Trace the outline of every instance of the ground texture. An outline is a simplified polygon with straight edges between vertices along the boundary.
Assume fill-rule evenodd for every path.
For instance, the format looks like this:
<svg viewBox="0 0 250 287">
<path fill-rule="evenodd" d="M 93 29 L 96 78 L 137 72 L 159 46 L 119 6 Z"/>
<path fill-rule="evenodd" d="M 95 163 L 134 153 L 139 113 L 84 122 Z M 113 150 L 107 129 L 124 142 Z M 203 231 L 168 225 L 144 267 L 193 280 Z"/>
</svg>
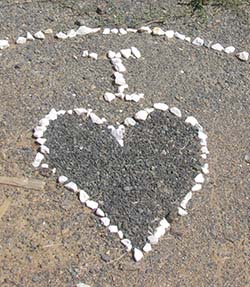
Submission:
<svg viewBox="0 0 250 287">
<path fill-rule="evenodd" d="M 194 48 L 181 41 L 170 41 L 145 35 L 128 35 L 123 37 L 94 35 L 87 38 L 78 38 L 71 41 L 59 41 L 50 36 L 44 41 L 11 48 L 0 52 L 0 91 L 1 95 L 0 118 L 0 175 L 21 176 L 46 180 L 46 189 L 42 192 L 22 189 L 1 185 L 0 202 L 0 286 L 73 286 L 80 282 L 95 286 L 195 286 L 223 286 L 246 287 L 249 283 L 249 177 L 250 166 L 244 161 L 245 154 L 249 151 L 250 121 L 250 99 L 249 95 L 250 69 L 249 63 L 241 63 L 236 58 L 202 48 Z M 57 186 L 52 178 L 44 179 L 31 165 L 36 149 L 31 137 L 33 128 L 41 117 L 53 107 L 67 109 L 80 106 L 94 108 L 96 112 L 110 121 L 119 122 L 141 108 L 160 101 L 178 107 L 187 114 L 197 116 L 209 135 L 210 162 L 210 178 L 202 192 L 196 193 L 189 209 L 189 215 L 174 222 L 170 231 L 144 260 L 136 264 L 125 253 L 116 236 L 112 236 L 101 226 L 96 218 L 76 200 L 75 195 Z M 202 16 L 190 15 L 190 7 L 173 1 L 86 1 L 1 1 L 0 6 L 0 38 L 14 39 L 28 30 L 32 32 L 51 27 L 54 31 L 65 30 L 74 26 L 75 21 L 81 19 L 89 26 L 100 25 L 107 23 L 121 26 L 140 25 L 155 20 L 164 20 L 163 28 L 171 28 L 192 36 L 199 36 L 219 42 L 224 45 L 232 45 L 250 51 L 249 24 L 250 7 L 246 5 L 228 10 L 216 6 L 208 7 Z M 112 104 L 108 104 L 101 99 L 105 90 L 114 91 L 111 75 L 111 67 L 105 56 L 109 49 L 118 50 L 133 46 L 138 47 L 144 56 L 132 64 L 127 61 L 128 72 L 126 78 L 131 91 L 145 92 L 145 99 L 137 104 L 129 104 L 118 100 Z M 100 60 L 83 59 L 80 55 L 84 48 L 99 53 Z"/>
</svg>

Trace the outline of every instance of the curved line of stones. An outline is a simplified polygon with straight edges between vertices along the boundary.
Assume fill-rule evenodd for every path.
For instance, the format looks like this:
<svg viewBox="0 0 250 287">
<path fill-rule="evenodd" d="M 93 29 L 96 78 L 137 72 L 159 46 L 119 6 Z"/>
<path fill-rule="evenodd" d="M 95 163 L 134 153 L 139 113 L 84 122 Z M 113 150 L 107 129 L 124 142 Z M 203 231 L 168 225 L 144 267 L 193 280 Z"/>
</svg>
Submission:
<svg viewBox="0 0 250 287">
<path fill-rule="evenodd" d="M 159 240 L 166 232 L 170 227 L 170 223 L 164 218 L 159 222 L 159 226 L 155 229 L 154 233 L 149 235 L 146 243 L 142 250 L 133 247 L 131 242 L 128 238 L 124 238 L 123 232 L 115 225 L 111 224 L 110 220 L 105 212 L 101 209 L 96 201 L 90 199 L 89 195 L 82 189 L 78 188 L 77 184 L 71 181 L 65 175 L 60 175 L 57 180 L 59 184 L 62 184 L 67 189 L 78 194 L 80 202 L 84 204 L 94 212 L 99 217 L 102 224 L 108 228 L 111 233 L 117 233 L 122 243 L 128 252 L 133 251 L 133 258 L 137 261 L 141 260 L 144 256 L 143 252 L 147 253 L 152 250 L 152 245 L 157 244 Z M 39 125 L 34 130 L 33 135 L 40 146 L 32 165 L 37 168 L 41 165 L 42 168 L 48 169 L 49 167 L 47 163 L 41 164 L 45 157 L 50 152 L 48 147 L 45 144 L 47 140 L 43 136 L 50 122 L 55 120 L 67 113 L 70 114 L 76 113 L 78 116 L 85 115 L 90 118 L 93 123 L 100 125 L 108 121 L 104 118 L 100 118 L 92 112 L 92 109 L 77 108 L 69 111 L 61 110 L 57 111 L 53 109 L 43 118 L 39 121 Z M 116 129 L 112 126 L 108 126 L 108 129 L 111 129 L 111 133 L 116 139 L 121 146 L 123 146 L 123 138 L 125 130 L 125 127 L 133 126 L 140 121 L 145 121 L 150 113 L 151 113 L 155 110 L 168 111 L 177 117 L 182 118 L 182 113 L 178 108 L 174 107 L 170 108 L 165 103 L 155 103 L 152 108 L 148 108 L 138 111 L 133 118 L 131 117 L 125 119 L 123 124 Z M 185 196 L 178 208 L 178 213 L 181 217 L 187 215 L 187 207 L 188 203 L 191 199 L 194 192 L 200 191 L 205 180 L 204 176 L 209 173 L 208 163 L 205 163 L 201 168 L 201 170 L 194 179 L 195 183 L 190 191 Z M 198 129 L 198 136 L 201 146 L 201 157 L 206 160 L 209 153 L 207 146 L 207 136 L 204 130 L 195 117 L 190 116 L 185 119 L 186 124 L 190 124 Z M 52 173 L 56 174 L 56 169 L 54 168 Z"/>
<path fill-rule="evenodd" d="M 92 28 L 84 26 L 80 26 L 77 30 L 72 29 L 65 33 L 61 32 L 55 34 L 55 37 L 62 40 L 73 38 L 77 36 L 84 36 L 89 34 L 93 34 L 102 31 L 102 35 L 115 34 L 120 35 L 124 35 L 128 33 L 145 33 L 150 34 L 156 36 L 164 36 L 170 39 L 175 37 L 176 38 L 192 44 L 199 47 L 203 46 L 221 52 L 223 51 L 227 54 L 233 54 L 242 61 L 248 61 L 249 57 L 249 52 L 245 51 L 235 53 L 236 48 L 232 46 L 224 47 L 219 43 L 214 43 L 210 41 L 197 37 L 191 41 L 191 37 L 185 35 L 176 31 L 170 30 L 165 31 L 159 27 L 155 27 L 152 29 L 147 26 L 140 27 L 139 29 L 126 28 L 128 29 L 120 28 L 103 28 L 103 30 L 100 28 Z M 48 29 L 43 32 L 41 31 L 36 32 L 33 36 L 30 32 L 25 33 L 27 37 L 21 36 L 16 39 L 15 43 L 19 45 L 24 44 L 28 41 L 33 41 L 36 39 L 45 40 L 45 34 L 51 34 L 54 32 L 50 29 Z M 0 50 L 3 49 L 8 48 L 10 45 L 8 40 L 0 40 Z M 92 53 L 93 58 L 96 58 L 96 53 Z"/>
</svg>

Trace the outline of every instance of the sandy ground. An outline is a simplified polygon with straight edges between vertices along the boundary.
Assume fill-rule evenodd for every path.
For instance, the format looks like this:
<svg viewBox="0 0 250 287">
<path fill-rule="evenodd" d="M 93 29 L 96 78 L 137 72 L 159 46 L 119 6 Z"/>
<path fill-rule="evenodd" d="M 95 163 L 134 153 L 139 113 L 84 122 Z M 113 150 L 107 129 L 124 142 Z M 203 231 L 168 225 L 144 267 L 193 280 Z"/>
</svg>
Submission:
<svg viewBox="0 0 250 287">
<path fill-rule="evenodd" d="M 4 287 L 15 286 L 74 286 L 81 281 L 94 287 L 117 286 L 161 286 L 165 287 L 190 286 L 242 287 L 249 286 L 249 257 L 250 253 L 249 228 L 249 177 L 250 165 L 244 161 L 244 156 L 249 150 L 250 126 L 250 99 L 249 95 L 250 69 L 249 63 L 243 63 L 231 56 L 201 48 L 194 48 L 184 42 L 149 36 L 129 34 L 121 37 L 96 35 L 84 38 L 76 38 L 71 41 L 59 41 L 50 36 L 44 41 L 40 41 L 0 51 L 0 92 L 1 96 L 0 117 L 0 176 L 19 176 L 40 179 L 47 182 L 44 191 L 36 191 L 1 185 L 0 200 L 0 215 L 0 285 Z M 175 222 L 171 230 L 141 263 L 134 263 L 121 246 L 116 237 L 109 234 L 89 211 L 81 206 L 75 195 L 57 186 L 53 177 L 45 178 L 32 168 L 31 163 L 37 149 L 31 137 L 33 128 L 41 117 L 53 107 L 57 109 L 84 106 L 91 107 L 110 121 L 120 121 L 141 107 L 145 107 L 158 100 L 180 107 L 187 114 L 194 114 L 206 129 L 209 136 L 210 162 L 210 176 L 202 192 L 197 192 L 192 201 L 188 216 Z M 199 36 L 250 51 L 249 24 L 250 7 L 246 6 L 231 10 L 214 7 L 208 7 L 204 17 L 190 16 L 190 8 L 185 5 L 176 5 L 174 0 L 167 3 L 157 2 L 107 1 L 75 1 L 73 6 L 63 1 L 20 1 L 1 1 L 0 6 L 0 38 L 14 39 L 25 31 L 35 32 L 40 29 L 51 28 L 55 31 L 76 27 L 73 23 L 78 19 L 83 19 L 87 25 L 116 24 L 125 26 L 165 18 L 163 28 L 173 28 L 192 36 Z M 119 50 L 133 46 L 138 47 L 144 56 L 132 65 L 127 61 L 128 73 L 126 78 L 132 90 L 145 92 L 145 100 L 136 104 L 130 104 L 119 101 L 108 105 L 101 97 L 108 88 L 112 91 L 111 67 L 104 54 L 110 49 Z M 80 55 L 84 48 L 99 53 L 100 60 L 83 59 Z M 97 5 L 104 9 L 105 15 L 95 13 Z M 103 255 L 107 255 L 110 260 L 103 261 Z"/>
</svg>

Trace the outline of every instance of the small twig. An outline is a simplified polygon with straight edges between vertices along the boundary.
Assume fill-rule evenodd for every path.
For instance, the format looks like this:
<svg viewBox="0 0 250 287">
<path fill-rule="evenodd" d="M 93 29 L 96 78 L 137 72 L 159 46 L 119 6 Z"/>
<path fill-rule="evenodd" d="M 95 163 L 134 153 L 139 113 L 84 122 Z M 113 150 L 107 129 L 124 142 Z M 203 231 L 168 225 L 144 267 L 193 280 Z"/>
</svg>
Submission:
<svg viewBox="0 0 250 287">
<path fill-rule="evenodd" d="M 164 22 L 164 20 L 157 19 L 153 20 L 152 20 L 143 24 L 146 26 L 156 23 L 160 23 L 163 24 Z"/>
<path fill-rule="evenodd" d="M 40 191 L 44 189 L 46 183 L 43 181 L 35 179 L 21 178 L 16 177 L 12 177 L 0 176 L 0 184 L 7 185 L 8 185 L 30 189 L 38 190 Z"/>
<path fill-rule="evenodd" d="M 125 258 L 126 253 L 123 254 L 119 257 L 113 260 L 112 260 L 106 264 L 110 264 L 120 261 L 124 256 Z"/>
</svg>

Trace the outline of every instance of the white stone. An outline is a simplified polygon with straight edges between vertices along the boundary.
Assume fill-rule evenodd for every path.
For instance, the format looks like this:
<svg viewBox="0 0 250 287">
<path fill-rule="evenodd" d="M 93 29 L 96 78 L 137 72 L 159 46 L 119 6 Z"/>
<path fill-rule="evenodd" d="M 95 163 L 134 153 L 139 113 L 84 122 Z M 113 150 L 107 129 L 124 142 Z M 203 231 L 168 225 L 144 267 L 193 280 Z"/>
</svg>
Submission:
<svg viewBox="0 0 250 287">
<path fill-rule="evenodd" d="M 180 207 L 178 207 L 178 214 L 181 216 L 185 216 L 189 213 L 188 212 Z"/>
<path fill-rule="evenodd" d="M 120 230 L 119 229 L 118 234 L 119 238 L 122 239 L 123 239 L 124 236 L 122 231 Z"/>
<path fill-rule="evenodd" d="M 139 102 L 139 100 L 144 98 L 144 94 L 140 93 L 139 94 L 135 93 L 131 94 L 130 95 L 128 94 L 125 95 L 125 99 L 126 101 L 130 101 Z"/>
<path fill-rule="evenodd" d="M 97 116 L 96 114 L 92 113 L 91 112 L 89 116 L 92 122 L 99 125 L 104 123 L 105 122 L 107 121 L 103 118 L 102 119 Z"/>
<path fill-rule="evenodd" d="M 56 168 L 53 168 L 52 171 L 53 174 L 57 173 L 56 172 Z"/>
<path fill-rule="evenodd" d="M 104 28 L 103 31 L 103 35 L 105 35 L 110 34 L 111 30 L 110 28 Z"/>
<path fill-rule="evenodd" d="M 27 40 L 26 37 L 21 37 L 21 36 L 17 38 L 16 43 L 17 44 L 25 44 Z"/>
<path fill-rule="evenodd" d="M 74 112 L 79 116 L 88 112 L 87 111 L 85 108 L 76 108 L 75 107 Z"/>
<path fill-rule="evenodd" d="M 108 51 L 107 57 L 110 59 L 115 58 L 116 54 L 115 52 L 110 50 L 111 51 Z"/>
<path fill-rule="evenodd" d="M 202 140 L 207 140 L 207 136 L 203 131 L 199 131 L 198 134 L 198 138 Z"/>
<path fill-rule="evenodd" d="M 115 84 L 122 86 L 127 84 L 126 83 L 123 75 L 124 74 L 122 74 L 119 72 L 114 72 L 115 80 Z"/>
<path fill-rule="evenodd" d="M 68 178 L 67 177 L 62 175 L 63 176 L 59 176 L 57 180 L 59 182 L 57 183 L 63 184 L 68 181 Z"/>
<path fill-rule="evenodd" d="M 132 52 L 130 48 L 126 49 L 121 49 L 120 51 L 122 56 L 127 59 L 131 56 Z"/>
<path fill-rule="evenodd" d="M 83 283 L 80 283 L 76 284 L 76 287 L 91 287 L 91 286 Z"/>
<path fill-rule="evenodd" d="M 205 179 L 202 173 L 201 173 L 197 175 L 194 180 L 195 180 L 196 183 L 204 183 Z"/>
<path fill-rule="evenodd" d="M 66 189 L 71 190 L 69 191 L 77 192 L 78 189 L 76 184 L 74 182 L 70 182 L 64 185 Z"/>
<path fill-rule="evenodd" d="M 131 117 L 127 117 L 124 121 L 124 124 L 127 126 L 135 126 L 136 125 L 136 121 L 132 118 Z"/>
<path fill-rule="evenodd" d="M 215 45 L 214 43 L 211 47 L 213 50 L 220 51 L 220 52 L 224 50 L 224 48 L 221 44 L 217 43 Z"/>
<path fill-rule="evenodd" d="M 68 110 L 67 113 L 71 115 L 73 114 L 73 110 Z"/>
<path fill-rule="evenodd" d="M 56 34 L 56 38 L 61 39 L 67 39 L 68 37 L 65 33 L 61 32 L 60 32 Z"/>
<path fill-rule="evenodd" d="M 41 168 L 46 169 L 50 168 L 49 167 L 49 165 L 45 163 L 41 165 Z"/>
<path fill-rule="evenodd" d="M 98 207 L 98 203 L 92 200 L 87 200 L 85 203 L 87 207 L 93 210 L 96 210 Z"/>
<path fill-rule="evenodd" d="M 208 150 L 207 146 L 203 146 L 201 149 L 201 152 L 205 154 L 209 154 L 209 150 Z"/>
<path fill-rule="evenodd" d="M 155 233 L 154 231 L 154 236 L 159 239 L 161 237 L 165 234 L 166 230 L 163 226 L 158 226 L 156 229 Z"/>
<path fill-rule="evenodd" d="M 127 32 L 135 33 L 139 30 L 133 28 L 127 28 Z"/>
<path fill-rule="evenodd" d="M 249 53 L 245 51 L 241 52 L 236 54 L 237 58 L 243 61 L 248 61 L 249 57 Z"/>
<path fill-rule="evenodd" d="M 111 29 L 111 33 L 116 34 L 120 33 L 118 32 L 120 31 L 116 28 L 112 28 L 114 29 Z"/>
<path fill-rule="evenodd" d="M 42 153 L 38 152 L 36 155 L 34 160 L 32 164 L 35 168 L 40 166 L 41 163 L 44 158 L 44 155 Z"/>
<path fill-rule="evenodd" d="M 143 120 L 143 121 L 147 119 L 148 115 L 148 114 L 145 110 L 142 110 L 138 111 L 135 115 L 135 119 L 139 120 Z"/>
<path fill-rule="evenodd" d="M 169 106 L 164 103 L 156 103 L 153 105 L 155 109 L 162 110 L 163 111 L 167 111 L 169 107 L 167 107 Z"/>
<path fill-rule="evenodd" d="M 120 93 L 116 93 L 115 96 L 120 99 L 123 100 L 124 100 L 125 96 L 126 95 L 122 92 L 118 92 Z M 120 87 L 119 85 L 118 89 L 118 91 Z"/>
<path fill-rule="evenodd" d="M 157 244 L 159 240 L 158 239 L 158 238 L 153 235 L 149 235 L 151 236 L 148 236 L 148 241 L 153 245 Z"/>
<path fill-rule="evenodd" d="M 151 251 L 152 249 L 152 247 L 150 243 L 146 243 L 143 248 L 143 251 L 147 253 Z"/>
<path fill-rule="evenodd" d="M 41 31 L 39 31 L 35 33 L 34 36 L 36 39 L 41 39 L 41 40 L 45 39 L 45 36 L 43 32 Z"/>
<path fill-rule="evenodd" d="M 132 248 L 132 244 L 130 240 L 128 239 L 122 239 L 121 242 L 126 248 L 126 249 L 128 252 L 131 251 Z"/>
<path fill-rule="evenodd" d="M 45 118 L 44 118 L 39 121 L 39 125 L 47 127 L 48 125 L 49 127 L 49 119 Z"/>
<path fill-rule="evenodd" d="M 108 228 L 111 233 L 118 233 L 118 227 L 115 225 L 110 225 Z"/>
<path fill-rule="evenodd" d="M 40 148 L 40 152 L 44 154 L 49 154 L 49 152 L 50 152 L 48 147 L 44 145 L 41 145 Z"/>
<path fill-rule="evenodd" d="M 169 229 L 170 227 L 170 223 L 164 218 L 159 222 L 160 226 L 162 226 L 166 229 Z"/>
<path fill-rule="evenodd" d="M 170 39 L 174 37 L 175 33 L 173 30 L 167 30 L 165 33 L 166 37 Z"/>
<path fill-rule="evenodd" d="M 178 32 L 175 32 L 174 35 L 177 39 L 184 40 L 185 40 L 185 35 Z"/>
<path fill-rule="evenodd" d="M 67 112 L 64 110 L 59 110 L 58 112 L 57 110 L 57 115 L 63 115 Z"/>
<path fill-rule="evenodd" d="M 127 89 L 128 89 L 128 85 L 126 84 L 124 85 L 118 86 L 118 93 L 122 93 L 123 94 L 126 88 Z M 124 97 L 123 96 L 123 98 L 124 98 Z"/>
<path fill-rule="evenodd" d="M 109 92 L 106 92 L 104 95 L 104 97 L 105 101 L 109 102 L 113 101 L 116 97 L 115 95 Z"/>
<path fill-rule="evenodd" d="M 34 128 L 34 132 L 38 132 L 36 131 L 40 132 L 38 131 L 45 132 L 47 128 L 46 126 L 45 126 L 38 126 Z"/>
<path fill-rule="evenodd" d="M 0 50 L 3 49 L 5 49 L 9 47 L 10 46 L 7 40 L 0 40 Z"/>
<path fill-rule="evenodd" d="M 89 55 L 89 54 L 88 50 L 84 50 L 82 53 L 82 57 L 88 57 Z"/>
<path fill-rule="evenodd" d="M 108 227 L 110 223 L 110 219 L 107 217 L 103 217 L 100 219 L 102 224 L 107 227 L 107 225 Z"/>
<path fill-rule="evenodd" d="M 36 40 L 35 39 L 30 32 L 27 32 L 26 36 L 27 40 L 32 41 Z"/>
<path fill-rule="evenodd" d="M 120 145 L 121 146 L 123 147 L 124 146 L 124 142 L 123 140 L 125 132 L 125 126 L 123 125 L 119 125 L 117 129 L 113 126 L 108 126 L 108 129 L 112 130 L 111 131 L 112 136 L 114 136 L 117 141 Z"/>
<path fill-rule="evenodd" d="M 204 42 L 204 40 L 198 37 L 196 38 L 192 41 L 193 46 L 194 45 L 199 46 L 203 46 Z"/>
<path fill-rule="evenodd" d="M 189 37 L 185 37 L 185 41 L 189 42 L 190 44 L 191 42 L 191 38 Z"/>
<path fill-rule="evenodd" d="M 33 136 L 36 138 L 41 138 L 42 137 L 44 132 L 40 130 L 36 130 L 33 132 Z"/>
<path fill-rule="evenodd" d="M 69 30 L 67 33 L 67 37 L 69 38 L 73 38 L 77 36 L 77 34 L 75 30 L 73 29 Z"/>
<path fill-rule="evenodd" d="M 200 184 L 196 184 L 192 187 L 192 191 L 194 191 L 192 192 L 199 191 L 202 189 L 202 185 Z"/>
<path fill-rule="evenodd" d="M 206 154 L 202 154 L 201 156 L 203 159 L 207 159 L 207 155 Z"/>
<path fill-rule="evenodd" d="M 209 166 L 206 162 L 201 169 L 202 169 L 202 171 L 205 175 L 209 174 Z"/>
<path fill-rule="evenodd" d="M 154 110 L 154 108 L 145 108 L 145 111 L 149 114 L 153 112 Z"/>
<path fill-rule="evenodd" d="M 93 59 L 96 60 L 98 59 L 98 54 L 93 52 L 91 52 L 91 54 L 90 52 L 88 56 Z"/>
<path fill-rule="evenodd" d="M 117 63 L 113 63 L 113 66 L 116 71 L 121 73 L 126 71 L 126 67 L 121 63 L 123 62 L 115 62 Z M 116 59 L 115 57 L 114 59 Z"/>
<path fill-rule="evenodd" d="M 186 209 L 187 207 L 188 202 L 191 200 L 192 196 L 192 192 L 190 192 L 192 191 L 188 192 L 182 201 L 180 205 L 183 209 Z"/>
<path fill-rule="evenodd" d="M 165 32 L 159 27 L 154 27 L 152 30 L 152 34 L 157 36 L 161 36 L 165 35 Z"/>
<path fill-rule="evenodd" d="M 50 28 L 43 30 L 43 33 L 48 34 L 52 34 L 53 32 L 54 31 Z"/>
<path fill-rule="evenodd" d="M 235 47 L 231 46 L 227 47 L 224 49 L 224 51 L 225 53 L 230 54 L 235 52 Z"/>
<path fill-rule="evenodd" d="M 135 47 L 131 47 L 132 54 L 137 58 L 140 58 L 141 56 L 141 54 L 139 50 Z"/>
<path fill-rule="evenodd" d="M 152 33 L 152 29 L 150 27 L 146 26 L 143 26 L 139 28 L 138 31 L 138 32 L 142 33 L 146 33 L 151 34 Z"/>
<path fill-rule="evenodd" d="M 176 107 L 172 107 L 171 109 L 170 107 L 170 112 L 175 115 L 175 116 L 180 117 L 182 116 L 181 111 Z"/>
<path fill-rule="evenodd" d="M 123 35 L 127 34 L 127 32 L 124 28 L 120 28 L 119 31 L 120 34 Z"/>
<path fill-rule="evenodd" d="M 81 203 L 86 203 L 87 200 L 89 200 L 89 196 L 84 190 L 80 190 L 79 193 L 79 199 Z"/>
<path fill-rule="evenodd" d="M 52 121 L 57 119 L 57 113 L 55 109 L 53 107 L 50 112 L 48 113 L 50 114 L 48 114 L 44 117 L 50 120 L 52 120 Z"/>
<path fill-rule="evenodd" d="M 133 255 L 136 262 L 140 261 L 143 257 L 143 252 L 140 250 L 136 248 L 134 248 Z"/>
<path fill-rule="evenodd" d="M 46 138 L 42 138 L 40 137 L 36 139 L 36 143 L 40 144 L 41 145 L 46 144 L 44 143 L 48 140 Z"/>
<path fill-rule="evenodd" d="M 190 116 L 186 118 L 185 122 L 191 124 L 193 126 L 195 126 L 199 124 L 196 118 L 192 116 Z"/>
<path fill-rule="evenodd" d="M 95 33 L 101 30 L 99 29 L 101 28 L 91 28 L 84 26 L 80 26 L 76 32 L 76 34 L 81 36 L 89 34 Z"/>
<path fill-rule="evenodd" d="M 100 208 L 97 208 L 96 212 L 95 213 L 96 215 L 100 217 L 104 217 L 105 215 L 104 211 Z"/>
</svg>

